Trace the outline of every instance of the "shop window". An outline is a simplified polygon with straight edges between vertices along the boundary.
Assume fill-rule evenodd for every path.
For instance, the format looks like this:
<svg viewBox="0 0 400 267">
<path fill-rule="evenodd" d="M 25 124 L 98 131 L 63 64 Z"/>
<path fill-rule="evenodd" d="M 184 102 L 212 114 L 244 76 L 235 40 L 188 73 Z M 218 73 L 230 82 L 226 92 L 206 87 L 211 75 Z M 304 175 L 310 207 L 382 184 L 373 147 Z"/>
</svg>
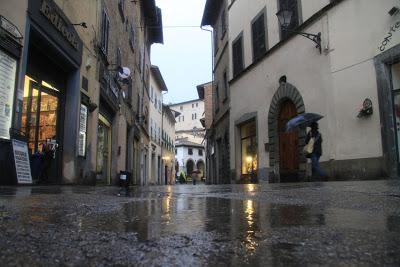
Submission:
<svg viewBox="0 0 400 267">
<path fill-rule="evenodd" d="M 252 37 L 253 57 L 253 61 L 255 61 L 264 55 L 266 51 L 265 24 L 264 13 L 262 13 L 262 14 L 258 16 L 252 24 Z"/>
<path fill-rule="evenodd" d="M 257 142 L 256 125 L 255 120 L 251 121 L 251 122 L 244 124 L 240 127 L 241 147 L 241 171 L 242 175 L 248 175 L 255 174 L 257 170 L 257 160 L 258 156 L 257 151 Z"/>
</svg>

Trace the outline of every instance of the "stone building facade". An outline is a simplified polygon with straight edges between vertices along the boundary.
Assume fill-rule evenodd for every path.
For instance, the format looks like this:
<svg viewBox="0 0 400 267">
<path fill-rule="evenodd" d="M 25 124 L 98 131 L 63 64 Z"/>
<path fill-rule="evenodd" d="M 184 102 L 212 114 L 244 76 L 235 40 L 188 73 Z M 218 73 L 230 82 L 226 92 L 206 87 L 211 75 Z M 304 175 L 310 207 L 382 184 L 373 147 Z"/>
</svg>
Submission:
<svg viewBox="0 0 400 267">
<path fill-rule="evenodd" d="M 229 38 L 228 21 L 228 0 L 219 1 L 207 0 L 201 24 L 203 26 L 211 26 L 213 29 L 213 85 L 212 89 L 213 96 L 212 107 L 213 117 L 211 129 L 207 135 L 209 149 L 207 158 L 210 158 L 210 172 L 206 182 L 214 184 L 230 183 L 230 161 L 229 157 L 230 151 L 230 135 L 229 131 L 230 103 L 229 74 L 229 51 L 228 42 Z"/>
<path fill-rule="evenodd" d="M 302 129 L 294 133 L 286 133 L 284 126 L 289 119 L 304 112 L 318 113 L 324 116 L 319 123 L 323 138 L 321 163 L 328 174 L 327 179 L 337 180 L 348 179 L 364 179 L 398 176 L 399 167 L 398 122 L 398 82 L 399 37 L 397 29 L 399 18 L 398 1 L 372 1 L 341 0 L 329 1 L 281 0 L 277 1 L 255 0 L 250 7 L 247 0 L 228 1 L 229 13 L 229 45 L 230 123 L 229 127 L 231 176 L 233 182 L 243 181 L 249 175 L 255 176 L 258 181 L 281 182 L 313 180 L 308 174 L 309 164 L 302 152 L 306 130 Z M 275 14 L 284 10 L 291 10 L 292 21 L 284 28 Z M 308 34 L 314 42 L 292 31 Z M 317 45 L 319 32 L 321 45 Z"/>
<path fill-rule="evenodd" d="M 161 10 L 155 6 L 155 0 L 145 1 L 114 1 L 92 0 L 85 1 L 39 0 L 18 0 L 16 1 L 1 1 L 0 6 L 0 15 L 18 29 L 22 38 L 17 38 L 20 46 L 14 46 L 18 49 L 15 87 L 10 89 L 10 93 L 13 97 L 11 135 L 1 137 L 5 143 L 14 138 L 23 140 L 27 142 L 30 155 L 41 153 L 48 147 L 55 148 L 45 183 L 95 183 L 112 184 L 117 182 L 121 169 L 133 172 L 133 183 L 140 184 L 145 173 L 143 163 L 148 151 L 148 97 L 151 43 L 163 43 Z M 10 48 L 5 48 L 3 53 L 10 55 Z M 10 27 L 3 30 L 11 36 Z"/>
</svg>

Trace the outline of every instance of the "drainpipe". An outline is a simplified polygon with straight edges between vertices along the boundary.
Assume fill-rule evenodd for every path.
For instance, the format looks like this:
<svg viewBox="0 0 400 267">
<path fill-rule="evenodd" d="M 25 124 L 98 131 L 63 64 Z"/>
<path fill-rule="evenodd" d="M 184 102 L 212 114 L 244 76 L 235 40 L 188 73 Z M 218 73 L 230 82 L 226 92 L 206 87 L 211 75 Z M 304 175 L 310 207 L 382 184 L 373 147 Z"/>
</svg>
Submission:
<svg viewBox="0 0 400 267">
<path fill-rule="evenodd" d="M 213 31 L 209 29 L 203 28 L 203 25 L 199 27 L 201 28 L 199 29 L 210 32 L 211 48 L 212 48 L 211 59 L 212 65 L 211 72 L 212 82 L 211 80 L 212 90 L 214 87 L 214 50 L 213 35 Z M 206 150 L 207 151 L 206 156 L 206 168 L 207 178 L 210 182 L 211 174 L 210 169 L 211 161 L 211 156 L 207 162 L 208 147 L 209 149 L 210 145 L 207 141 L 207 145 Z M 214 168 L 216 167 L 214 166 L 213 166 Z M 213 109 L 212 112 L 213 114 Z M 206 131 L 207 133 L 207 128 Z"/>
</svg>

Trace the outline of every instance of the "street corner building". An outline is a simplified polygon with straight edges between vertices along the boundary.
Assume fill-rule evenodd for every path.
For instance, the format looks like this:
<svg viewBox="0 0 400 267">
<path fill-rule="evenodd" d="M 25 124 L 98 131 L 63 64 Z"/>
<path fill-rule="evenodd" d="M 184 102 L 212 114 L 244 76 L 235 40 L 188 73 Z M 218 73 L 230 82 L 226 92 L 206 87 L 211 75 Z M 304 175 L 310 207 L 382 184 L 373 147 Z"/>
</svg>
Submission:
<svg viewBox="0 0 400 267">
<path fill-rule="evenodd" d="M 33 182 L 56 184 L 117 184 L 121 170 L 131 172 L 131 184 L 141 184 L 148 174 L 146 159 L 149 153 L 149 135 L 148 131 L 149 113 L 150 64 L 151 44 L 163 42 L 161 10 L 155 5 L 155 1 L 104 1 L 98 0 L 76 1 L 40 0 L 0 1 L 0 61 L 2 65 L 0 87 L 0 146 L 5 147 L 13 138 L 26 142 L 30 159 Z M 12 159 L 5 149 L 0 150 L 1 166 Z M 1 175 L 0 184 L 7 183 L 4 179 Z"/>
<path fill-rule="evenodd" d="M 302 151 L 305 144 L 306 129 L 300 129 L 292 134 L 285 131 L 287 121 L 297 115 L 308 112 L 321 114 L 324 118 L 319 121 L 319 130 L 323 136 L 321 166 L 327 173 L 327 180 L 369 179 L 384 177 L 398 177 L 399 170 L 400 104 L 400 17 L 398 0 L 376 1 L 337 0 L 333 1 L 279 0 L 274 1 L 254 0 L 250 7 L 247 0 L 234 0 L 219 1 L 207 0 L 201 25 L 213 27 L 214 39 L 214 69 L 213 88 L 214 114 L 224 110 L 218 102 L 229 103 L 228 122 L 230 180 L 234 183 L 256 181 L 280 182 L 313 181 L 310 172 L 311 167 Z M 219 133 L 218 122 L 224 119 L 213 118 L 214 131 Z M 225 85 L 225 71 L 229 77 Z"/>
</svg>

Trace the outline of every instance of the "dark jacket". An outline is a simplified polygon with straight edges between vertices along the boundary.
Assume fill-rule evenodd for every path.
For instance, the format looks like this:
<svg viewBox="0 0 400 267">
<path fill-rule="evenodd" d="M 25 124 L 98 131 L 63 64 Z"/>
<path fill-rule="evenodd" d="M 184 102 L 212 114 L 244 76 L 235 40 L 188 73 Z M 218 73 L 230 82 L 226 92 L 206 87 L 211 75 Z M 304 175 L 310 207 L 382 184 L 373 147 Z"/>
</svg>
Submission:
<svg viewBox="0 0 400 267">
<path fill-rule="evenodd" d="M 307 144 L 311 138 L 312 137 L 316 138 L 315 139 L 313 151 L 313 154 L 315 154 L 320 157 L 322 154 L 322 140 L 323 142 L 322 136 L 317 129 L 317 131 L 310 130 L 307 134 L 306 136 L 305 143 Z"/>
</svg>

